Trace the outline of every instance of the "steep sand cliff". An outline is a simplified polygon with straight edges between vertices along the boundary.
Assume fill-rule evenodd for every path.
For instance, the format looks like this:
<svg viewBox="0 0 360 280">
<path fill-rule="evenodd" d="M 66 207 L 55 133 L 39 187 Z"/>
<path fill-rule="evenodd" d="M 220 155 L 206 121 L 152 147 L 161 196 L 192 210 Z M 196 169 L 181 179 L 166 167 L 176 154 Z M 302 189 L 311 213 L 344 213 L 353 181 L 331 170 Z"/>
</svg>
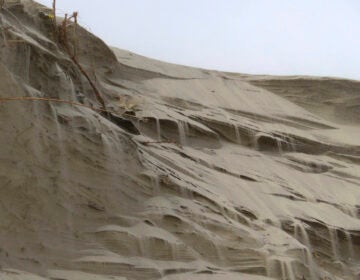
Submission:
<svg viewBox="0 0 360 280">
<path fill-rule="evenodd" d="M 168 279 L 220 280 L 237 279 L 259 280 L 272 278 L 285 280 L 308 279 L 360 279 L 360 81 L 330 78 L 254 76 L 197 69 L 160 62 L 122 50 L 109 48 L 99 39 L 80 27 L 77 31 L 79 61 L 104 96 L 110 115 L 93 110 L 99 108 L 92 87 L 62 47 L 53 40 L 48 9 L 31 1 L 7 1 L 6 8 L 0 11 L 1 53 L 0 80 L 0 280 L 77 279 L 81 280 Z M 3 100 L 16 97 L 51 98 L 78 103 L 85 106 L 39 100 Z"/>
</svg>

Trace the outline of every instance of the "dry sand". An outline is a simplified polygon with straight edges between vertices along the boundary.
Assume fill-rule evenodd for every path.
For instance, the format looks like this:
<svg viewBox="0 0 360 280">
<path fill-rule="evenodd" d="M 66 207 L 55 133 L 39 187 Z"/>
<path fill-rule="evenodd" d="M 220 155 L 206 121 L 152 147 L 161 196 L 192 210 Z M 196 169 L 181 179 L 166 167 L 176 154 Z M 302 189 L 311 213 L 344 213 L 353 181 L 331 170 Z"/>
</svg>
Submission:
<svg viewBox="0 0 360 280">
<path fill-rule="evenodd" d="M 63 279 L 68 280 L 178 279 L 213 280 L 244 279 L 257 280 L 273 278 L 286 280 L 307 279 L 360 279 L 360 125 L 360 81 L 310 77 L 254 76 L 203 70 L 160 62 L 118 49 L 112 49 L 81 27 L 78 31 L 80 62 L 96 82 L 106 100 L 107 108 L 126 120 L 116 122 L 88 108 L 44 101 L 22 101 L 0 102 L 0 279 L 9 280 Z M 98 106 L 91 87 L 64 51 L 53 42 L 48 16 L 49 10 L 31 1 L 7 1 L 6 8 L 0 12 L 1 51 L 0 74 L 0 97 L 46 97 L 82 102 L 88 106 Z M 130 121 L 140 132 L 139 136 L 128 131 Z"/>
</svg>

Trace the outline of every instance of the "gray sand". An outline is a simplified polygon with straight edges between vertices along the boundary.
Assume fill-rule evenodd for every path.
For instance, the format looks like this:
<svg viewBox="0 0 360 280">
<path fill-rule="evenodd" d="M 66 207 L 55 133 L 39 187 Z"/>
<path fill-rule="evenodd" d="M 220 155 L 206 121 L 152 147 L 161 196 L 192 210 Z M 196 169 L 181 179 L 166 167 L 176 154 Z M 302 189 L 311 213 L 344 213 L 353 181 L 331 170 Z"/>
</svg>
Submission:
<svg viewBox="0 0 360 280">
<path fill-rule="evenodd" d="M 44 101 L 0 101 L 0 279 L 11 280 L 63 279 L 68 280 L 181 279 L 208 280 L 242 279 L 257 280 L 274 278 L 285 280 L 308 279 L 359 279 L 360 275 L 360 93 L 360 81 L 331 78 L 256 76 L 204 70 L 165 63 L 106 46 L 102 41 L 82 28 L 78 29 L 78 58 L 104 96 L 107 106 L 122 122 L 111 120 L 88 107 L 98 107 L 92 88 L 63 49 L 53 41 L 46 8 L 31 1 L 8 1 L 5 9 L 0 12 L 1 51 L 0 74 L 0 98 L 19 97 L 55 98 L 83 104 L 87 107 Z M 141 134 L 128 129 L 132 124 Z"/>
</svg>

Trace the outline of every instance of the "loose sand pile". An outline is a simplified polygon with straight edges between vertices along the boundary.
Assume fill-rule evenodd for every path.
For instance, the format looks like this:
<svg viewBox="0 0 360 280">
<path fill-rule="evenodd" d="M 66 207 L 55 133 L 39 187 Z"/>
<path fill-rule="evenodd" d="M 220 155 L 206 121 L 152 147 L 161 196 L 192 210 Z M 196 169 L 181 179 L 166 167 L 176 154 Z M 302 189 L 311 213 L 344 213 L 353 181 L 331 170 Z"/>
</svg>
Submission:
<svg viewBox="0 0 360 280">
<path fill-rule="evenodd" d="M 60 99 L 84 105 L 79 106 L 56 102 L 23 100 L 0 102 L 0 280 L 77 279 L 81 280 L 168 279 L 224 280 L 232 279 L 257 280 L 273 278 L 286 280 L 305 279 L 360 279 L 360 118 L 360 82 L 351 80 L 305 77 L 252 76 L 204 70 L 169 64 L 145 58 L 123 50 L 109 48 L 99 39 L 80 27 L 77 34 L 79 44 L 78 59 L 103 95 L 111 115 L 102 114 L 90 107 L 99 108 L 92 87 L 61 46 L 54 43 L 48 9 L 31 1 L 7 1 L 6 8 L 0 12 L 1 51 L 0 74 L 0 98 L 28 97 Z"/>
</svg>

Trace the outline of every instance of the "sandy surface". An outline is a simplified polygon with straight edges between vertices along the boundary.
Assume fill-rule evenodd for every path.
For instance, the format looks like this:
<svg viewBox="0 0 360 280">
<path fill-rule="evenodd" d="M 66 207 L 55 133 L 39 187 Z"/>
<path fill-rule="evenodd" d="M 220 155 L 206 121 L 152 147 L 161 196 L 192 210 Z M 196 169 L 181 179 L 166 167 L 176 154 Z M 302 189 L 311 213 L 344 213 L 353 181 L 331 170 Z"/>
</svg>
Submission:
<svg viewBox="0 0 360 280">
<path fill-rule="evenodd" d="M 253 76 L 204 70 L 165 63 L 107 46 L 99 39 L 79 27 L 78 34 L 79 48 L 78 57 L 103 94 L 108 109 L 122 121 L 107 118 L 90 108 L 44 101 L 22 101 L 0 102 L 0 280 L 76 279 L 80 280 L 167 279 L 221 280 L 230 279 L 259 280 L 272 278 L 285 280 L 308 279 L 360 279 L 360 128 L 359 123 L 360 101 L 360 82 L 352 80 L 308 77 Z M 0 97 L 39 97 L 58 98 L 94 107 L 98 106 L 92 88 L 62 48 L 53 42 L 46 8 L 29 1 L 10 1 L 0 15 L 1 36 Z M 128 129 L 130 124 L 136 127 L 140 134 Z"/>
</svg>

